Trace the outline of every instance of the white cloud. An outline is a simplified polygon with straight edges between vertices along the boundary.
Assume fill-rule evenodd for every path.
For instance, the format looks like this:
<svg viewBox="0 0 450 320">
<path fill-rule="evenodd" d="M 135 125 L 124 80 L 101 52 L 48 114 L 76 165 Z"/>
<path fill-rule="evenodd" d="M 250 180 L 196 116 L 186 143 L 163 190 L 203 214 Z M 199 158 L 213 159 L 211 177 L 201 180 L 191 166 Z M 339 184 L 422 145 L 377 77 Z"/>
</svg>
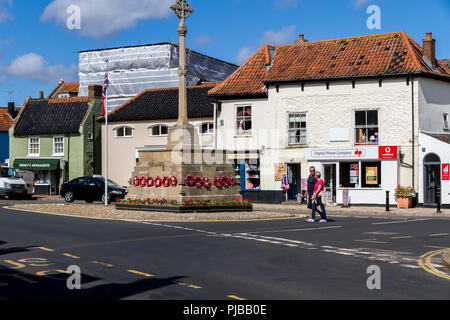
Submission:
<svg viewBox="0 0 450 320">
<path fill-rule="evenodd" d="M 26 79 L 36 80 L 51 83 L 55 83 L 63 78 L 66 82 L 76 79 L 77 71 L 77 67 L 74 63 L 68 67 L 60 64 L 53 65 L 49 65 L 47 61 L 41 56 L 35 53 L 29 53 L 18 57 L 12 61 L 10 65 L 6 68 L 6 72 L 10 75 Z"/>
<path fill-rule="evenodd" d="M 13 17 L 9 14 L 7 7 L 6 9 L 7 6 L 10 7 L 12 6 L 12 0 L 0 0 L 0 23 L 9 20 L 13 21 Z"/>
<path fill-rule="evenodd" d="M 353 3 L 356 8 L 359 8 L 372 1 L 370 0 L 352 0 Z"/>
<path fill-rule="evenodd" d="M 254 52 L 252 48 L 250 47 L 244 47 L 242 48 L 241 48 L 236 58 L 236 62 L 240 65 L 244 63 Z"/>
<path fill-rule="evenodd" d="M 208 44 L 212 42 L 212 38 L 207 35 L 203 36 L 202 36 L 195 39 L 195 42 L 199 45 L 204 45 Z"/>
<path fill-rule="evenodd" d="M 133 28 L 138 22 L 153 18 L 163 18 L 168 17 L 171 12 L 170 7 L 174 1 L 172 0 L 127 0 L 129 1 L 117 0 L 53 0 L 45 9 L 41 17 L 41 21 L 55 20 L 57 24 L 61 25 L 65 28 L 68 17 L 67 8 L 72 5 L 76 5 L 80 7 L 81 11 L 81 28 L 78 32 L 83 36 L 87 36 L 99 39 L 104 39 L 113 35 L 125 29 Z"/>
<path fill-rule="evenodd" d="M 286 27 L 278 31 L 272 30 L 265 31 L 263 34 L 261 41 L 270 45 L 275 45 L 292 43 L 295 40 L 296 36 L 296 28 L 295 24 L 290 26 Z"/>
</svg>

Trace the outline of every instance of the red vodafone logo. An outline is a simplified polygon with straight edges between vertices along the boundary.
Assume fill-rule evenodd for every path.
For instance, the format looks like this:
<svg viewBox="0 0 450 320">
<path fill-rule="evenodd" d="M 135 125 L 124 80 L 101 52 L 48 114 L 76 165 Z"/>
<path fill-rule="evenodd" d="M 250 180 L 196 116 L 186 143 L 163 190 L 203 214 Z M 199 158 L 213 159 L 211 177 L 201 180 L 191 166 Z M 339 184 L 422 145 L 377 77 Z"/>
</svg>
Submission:
<svg viewBox="0 0 450 320">
<path fill-rule="evenodd" d="M 398 157 L 398 147 L 396 146 L 380 146 L 379 149 L 379 159 L 397 159 Z"/>
<path fill-rule="evenodd" d="M 442 167 L 442 180 L 446 181 L 450 181 L 450 164 L 443 164 Z"/>
</svg>

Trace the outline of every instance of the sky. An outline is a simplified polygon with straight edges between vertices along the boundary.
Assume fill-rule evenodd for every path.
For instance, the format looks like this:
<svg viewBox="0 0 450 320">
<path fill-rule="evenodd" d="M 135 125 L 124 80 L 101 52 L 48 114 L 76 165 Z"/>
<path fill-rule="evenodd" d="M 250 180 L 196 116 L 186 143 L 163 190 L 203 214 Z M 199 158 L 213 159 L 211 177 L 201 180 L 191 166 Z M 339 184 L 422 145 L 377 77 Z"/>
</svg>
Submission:
<svg viewBox="0 0 450 320">
<path fill-rule="evenodd" d="M 0 106 L 6 106 L 10 99 L 20 106 L 28 96 L 36 98 L 41 90 L 47 96 L 62 78 L 66 82 L 77 81 L 78 63 L 78 51 L 163 42 L 178 42 L 178 19 L 169 8 L 176 0 L 0 0 Z M 297 39 L 299 34 L 304 34 L 307 40 L 320 40 L 404 30 L 420 44 L 428 31 L 432 33 L 437 42 L 436 54 L 438 58 L 450 58 L 450 0 L 273 0 L 188 0 L 195 11 L 188 19 L 187 47 L 207 55 L 240 65 L 263 44 L 273 45 L 291 43 Z M 374 5 L 378 6 L 381 25 L 374 29 L 368 27 L 367 21 L 375 21 L 370 17 L 376 12 L 367 9 Z M 80 29 L 68 29 L 67 20 L 74 26 L 80 21 Z M 77 12 L 74 7 L 80 9 L 80 19 L 72 19 Z"/>
</svg>

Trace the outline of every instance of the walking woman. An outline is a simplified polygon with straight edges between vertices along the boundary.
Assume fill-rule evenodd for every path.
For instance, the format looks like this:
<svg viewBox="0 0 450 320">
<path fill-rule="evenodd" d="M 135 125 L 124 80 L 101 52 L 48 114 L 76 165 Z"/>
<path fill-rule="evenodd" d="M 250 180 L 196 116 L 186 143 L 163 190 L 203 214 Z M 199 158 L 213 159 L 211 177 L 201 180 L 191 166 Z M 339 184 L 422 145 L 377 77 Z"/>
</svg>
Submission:
<svg viewBox="0 0 450 320">
<path fill-rule="evenodd" d="M 317 209 L 318 206 L 320 206 L 322 212 L 321 214 L 321 218 L 320 223 L 326 223 L 327 221 L 325 206 L 324 207 L 323 200 L 324 182 L 321 178 L 321 173 L 317 171 L 316 173 L 315 171 L 315 177 L 317 181 L 314 188 L 314 192 L 312 196 L 313 201 L 312 206 L 312 214 L 311 219 L 308 220 L 309 223 L 314 223 L 315 221 L 315 216 Z"/>
</svg>

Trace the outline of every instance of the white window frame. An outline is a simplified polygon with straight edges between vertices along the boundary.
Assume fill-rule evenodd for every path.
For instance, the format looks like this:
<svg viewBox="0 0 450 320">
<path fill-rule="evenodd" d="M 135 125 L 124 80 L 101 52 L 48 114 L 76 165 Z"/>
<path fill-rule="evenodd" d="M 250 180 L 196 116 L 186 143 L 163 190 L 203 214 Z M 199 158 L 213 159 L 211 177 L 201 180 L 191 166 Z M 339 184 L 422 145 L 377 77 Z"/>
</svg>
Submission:
<svg viewBox="0 0 450 320">
<path fill-rule="evenodd" d="M 65 140 L 64 136 L 54 136 L 53 139 L 53 156 L 64 156 L 65 152 Z M 62 152 L 56 152 L 56 139 L 62 139 L 62 147 Z M 57 142 L 60 143 L 61 143 L 61 142 Z"/>
<path fill-rule="evenodd" d="M 353 118 L 353 125 L 354 145 L 357 146 L 376 146 L 380 145 L 381 130 L 380 129 L 380 109 L 355 109 L 352 114 Z M 366 114 L 366 124 L 367 122 L 367 112 L 371 112 L 369 111 L 377 111 L 378 123 L 376 126 L 371 125 L 359 126 L 356 125 L 356 113 L 359 112 L 365 112 Z M 358 143 L 357 141 L 357 137 L 356 130 L 360 128 L 365 129 L 378 128 L 378 142 L 372 143 L 370 141 L 370 137 L 367 137 L 367 142 L 365 143 Z"/>
<path fill-rule="evenodd" d="M 116 127 L 114 130 L 114 137 L 119 139 L 126 138 L 133 138 L 134 134 L 134 128 L 129 126 L 119 126 L 121 127 Z M 118 130 L 119 130 L 122 129 L 124 130 L 124 135 L 122 136 L 118 136 Z M 126 129 L 131 129 L 131 135 L 126 136 Z"/>
<path fill-rule="evenodd" d="M 443 130 L 448 131 L 450 130 L 450 120 L 449 113 L 444 113 L 443 116 Z"/>
<path fill-rule="evenodd" d="M 153 125 L 148 128 L 149 129 L 149 133 L 150 137 L 167 137 L 170 129 L 168 125 L 162 124 L 155 124 L 157 125 Z M 159 127 L 159 135 L 154 135 L 152 131 L 154 127 Z M 161 129 L 162 127 L 166 127 L 168 133 L 166 134 L 161 134 Z"/>
<path fill-rule="evenodd" d="M 252 136 L 254 131 L 253 122 L 253 106 L 250 104 L 246 104 L 244 105 L 236 105 L 235 107 L 234 120 L 235 120 L 233 125 L 234 127 L 236 136 L 240 137 L 251 136 Z M 251 111 L 250 121 L 251 121 L 252 127 L 250 131 L 250 132 L 239 133 L 239 130 L 237 126 L 238 116 L 238 109 L 241 108 L 247 108 L 245 107 L 249 107 Z M 245 120 L 245 115 L 244 118 Z"/>
<path fill-rule="evenodd" d="M 40 155 L 40 137 L 29 137 L 28 140 L 28 157 L 39 157 Z M 31 140 L 33 139 L 37 139 L 37 143 L 33 143 L 36 144 L 37 144 L 37 153 L 31 153 Z"/>
<path fill-rule="evenodd" d="M 287 138 L 288 146 L 307 146 L 308 140 L 307 131 L 308 133 L 307 126 L 307 112 L 289 112 L 287 118 Z M 303 128 L 297 128 L 291 129 L 290 126 L 290 120 L 291 116 L 304 116 L 305 118 L 305 122 L 306 126 L 303 130 Z M 297 130 L 304 131 L 305 133 L 305 142 L 303 143 L 291 143 L 290 140 L 290 131 L 295 131 Z"/>
<path fill-rule="evenodd" d="M 199 125 L 198 126 L 198 131 L 199 135 L 213 135 L 214 133 L 215 125 L 214 127 L 214 122 L 204 122 Z M 208 129 L 206 133 L 203 133 L 201 132 L 203 125 L 207 125 L 208 127 Z"/>
</svg>

